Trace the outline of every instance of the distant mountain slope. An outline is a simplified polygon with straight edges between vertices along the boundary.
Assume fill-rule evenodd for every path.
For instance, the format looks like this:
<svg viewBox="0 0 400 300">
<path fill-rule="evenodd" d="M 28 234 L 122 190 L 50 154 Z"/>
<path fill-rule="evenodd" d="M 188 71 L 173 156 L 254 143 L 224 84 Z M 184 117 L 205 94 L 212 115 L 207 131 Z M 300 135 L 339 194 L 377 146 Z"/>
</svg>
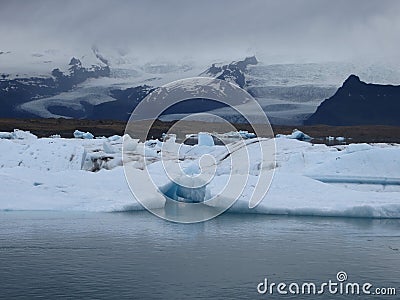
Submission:
<svg viewBox="0 0 400 300">
<path fill-rule="evenodd" d="M 47 50 L 39 53 L 27 53 L 23 56 L 16 52 L 0 51 L 0 118 L 41 118 L 110 119 L 126 121 L 137 104 L 152 90 L 165 84 L 181 79 L 199 76 L 204 76 L 221 79 L 235 84 L 243 88 L 256 99 L 273 124 L 295 125 L 320 123 L 335 124 L 351 124 L 355 122 L 365 124 L 376 124 L 376 120 L 370 116 L 370 122 L 351 117 L 351 122 L 341 120 L 350 114 L 348 100 L 342 110 L 336 107 L 337 114 L 330 109 L 325 109 L 326 103 L 310 118 L 323 100 L 331 97 L 349 74 L 356 73 L 364 80 L 370 82 L 398 84 L 400 80 L 400 70 L 396 67 L 377 64 L 367 65 L 343 62 L 275 64 L 259 62 L 255 56 L 230 62 L 218 63 L 182 60 L 176 61 L 143 61 L 134 56 L 100 50 L 94 46 L 90 52 L 68 52 Z M 167 109 L 164 113 L 167 121 L 181 118 L 183 114 L 201 112 L 217 113 L 231 120 L 239 122 L 235 110 L 228 110 L 222 103 L 194 97 Z M 394 124 L 385 115 L 383 124 Z M 353 115 L 365 110 L 354 108 Z M 376 114 L 380 109 L 371 104 Z M 397 116 L 390 117 L 397 120 Z"/>
<path fill-rule="evenodd" d="M 369 84 L 361 81 L 357 75 L 350 75 L 343 84 L 332 97 L 323 101 L 314 114 L 309 117 L 304 123 L 307 125 L 324 124 L 329 125 L 400 125 L 400 119 L 399 115 L 400 109 L 400 86 L 387 85 Z"/>
<path fill-rule="evenodd" d="M 109 95 L 117 101 L 113 101 L 102 103 L 91 108 L 86 108 L 86 112 L 89 116 L 89 119 L 100 120 L 108 119 L 115 120 L 121 120 L 125 121 L 129 119 L 131 113 L 134 107 L 136 107 L 148 94 L 154 90 L 152 87 L 145 85 L 132 88 L 124 89 L 123 90 L 119 89 L 111 90 Z"/>
<path fill-rule="evenodd" d="M 131 88 L 123 89 L 115 89 L 110 91 L 110 96 L 117 100 L 99 104 L 91 108 L 85 105 L 85 112 L 88 119 L 105 119 L 128 120 L 131 112 L 138 104 L 145 97 L 156 88 L 146 85 L 142 85 Z M 226 65 L 220 66 L 213 65 L 199 76 L 208 76 L 234 83 L 242 87 L 246 85 L 245 71 L 248 65 L 254 65 L 258 63 L 257 59 L 253 56 L 240 61 L 236 61 Z M 227 106 L 221 103 L 207 99 L 201 99 L 198 98 L 186 100 L 170 107 L 162 115 L 168 115 L 194 113 L 205 112 Z"/>
<path fill-rule="evenodd" d="M 52 77 L 40 77 L 20 78 L 8 79 L 7 75 L 3 74 L 0 80 L 0 117 L 32 117 L 34 114 L 17 109 L 18 105 L 32 100 L 55 95 L 71 90 L 74 87 L 90 78 L 96 78 L 110 76 L 110 68 L 106 66 L 93 65 L 89 68 L 83 67 L 81 61 L 73 56 L 69 64 L 69 68 L 67 73 L 62 72 L 60 69 L 53 69 L 52 73 Z"/>
<path fill-rule="evenodd" d="M 67 70 L 63 72 L 58 68 L 53 69 L 50 76 L 33 76 L 28 78 L 10 77 L 4 73 L 0 79 L 0 117 L 19 118 L 40 116 L 41 117 L 61 117 L 81 119 L 105 119 L 128 120 L 131 112 L 142 99 L 158 86 L 150 86 L 141 81 L 128 88 L 116 88 L 111 85 L 100 88 L 86 95 L 77 93 L 76 89 L 89 78 L 109 77 L 111 72 L 106 59 L 94 49 L 99 65 L 94 65 L 85 68 L 80 60 L 73 57 L 70 62 Z M 256 57 L 249 57 L 241 61 L 235 61 L 229 64 L 221 66 L 213 65 L 200 76 L 209 76 L 234 83 L 242 87 L 246 85 L 245 71 L 248 65 L 258 64 Z M 220 103 L 204 99 L 192 99 L 168 109 L 164 114 L 191 113 L 208 111 L 225 106 Z M 99 102 L 95 99 L 100 96 Z"/>
</svg>

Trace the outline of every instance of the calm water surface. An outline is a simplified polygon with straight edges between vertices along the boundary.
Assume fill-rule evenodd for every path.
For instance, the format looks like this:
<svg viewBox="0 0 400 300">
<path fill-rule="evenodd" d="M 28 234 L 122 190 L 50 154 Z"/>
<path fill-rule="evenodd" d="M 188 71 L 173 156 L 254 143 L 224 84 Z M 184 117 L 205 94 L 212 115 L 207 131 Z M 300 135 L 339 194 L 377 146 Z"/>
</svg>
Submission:
<svg viewBox="0 0 400 300">
<path fill-rule="evenodd" d="M 0 212 L 0 299 L 64 298 L 80 299 L 276 299 L 276 295 L 258 295 L 256 287 L 265 277 L 274 282 L 295 282 L 314 281 L 318 283 L 336 279 L 337 272 L 346 271 L 349 281 L 369 282 L 376 286 L 397 288 L 398 296 L 387 296 L 383 299 L 400 299 L 400 220 L 343 219 L 332 218 L 267 216 L 260 215 L 226 214 L 205 223 L 185 225 L 166 222 L 145 212 L 123 213 L 30 212 Z M 317 296 L 281 296 L 282 299 L 350 299 L 354 297 L 324 294 Z M 358 299 L 367 299 L 364 295 Z M 376 295 L 373 299 L 382 299 Z"/>
</svg>

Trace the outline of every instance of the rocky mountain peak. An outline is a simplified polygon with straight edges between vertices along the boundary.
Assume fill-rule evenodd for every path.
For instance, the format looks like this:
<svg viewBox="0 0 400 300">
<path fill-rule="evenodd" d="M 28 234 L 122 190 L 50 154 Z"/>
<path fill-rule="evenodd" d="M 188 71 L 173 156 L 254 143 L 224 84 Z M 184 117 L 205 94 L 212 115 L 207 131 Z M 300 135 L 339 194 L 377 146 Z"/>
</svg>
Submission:
<svg viewBox="0 0 400 300">
<path fill-rule="evenodd" d="M 72 57 L 69 64 L 71 66 L 77 66 L 81 67 L 82 65 L 81 61 L 78 59 L 74 57 Z"/>
<path fill-rule="evenodd" d="M 363 83 L 357 75 L 352 74 L 344 81 L 343 86 L 344 87 L 351 87 L 356 85 L 360 85 L 358 84 Z"/>
</svg>

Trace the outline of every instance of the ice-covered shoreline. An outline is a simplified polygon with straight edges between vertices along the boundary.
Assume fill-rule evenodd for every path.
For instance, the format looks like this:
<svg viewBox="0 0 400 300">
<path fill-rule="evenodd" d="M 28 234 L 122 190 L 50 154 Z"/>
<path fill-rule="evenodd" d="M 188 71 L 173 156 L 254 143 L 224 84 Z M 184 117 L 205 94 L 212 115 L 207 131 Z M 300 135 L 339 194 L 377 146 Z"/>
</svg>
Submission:
<svg viewBox="0 0 400 300">
<path fill-rule="evenodd" d="M 400 187 L 398 183 L 400 176 L 400 144 L 355 144 L 336 146 L 319 145 L 281 137 L 274 140 L 276 147 L 276 163 L 275 174 L 268 193 L 256 208 L 250 210 L 248 204 L 251 183 L 257 176 L 251 173 L 248 184 L 237 202 L 230 208 L 231 212 L 246 213 L 354 217 L 381 218 L 400 218 Z M 115 211 L 142 210 L 142 206 L 136 201 L 129 188 L 124 175 L 121 150 L 123 138 L 119 136 L 91 139 L 38 138 L 26 132 L 17 131 L 1 136 L 0 141 L 0 181 L 2 185 L 0 192 L 0 210 L 16 210 Z M 160 164 L 160 142 L 149 141 L 145 144 L 139 143 L 131 146 L 138 149 L 133 163 L 139 178 L 145 162 L 140 154 L 144 151 L 153 157 L 149 167 L 157 171 Z M 188 164 L 197 160 L 203 146 L 185 146 L 185 160 Z M 218 180 L 207 186 L 207 194 L 212 193 L 227 174 L 223 167 L 217 174 Z M 219 146 L 205 146 L 210 153 L 218 154 Z M 168 180 L 160 172 L 159 185 L 168 184 Z M 147 195 L 150 198 L 159 199 L 164 196 L 160 193 Z M 254 168 L 257 161 L 251 163 Z"/>
</svg>

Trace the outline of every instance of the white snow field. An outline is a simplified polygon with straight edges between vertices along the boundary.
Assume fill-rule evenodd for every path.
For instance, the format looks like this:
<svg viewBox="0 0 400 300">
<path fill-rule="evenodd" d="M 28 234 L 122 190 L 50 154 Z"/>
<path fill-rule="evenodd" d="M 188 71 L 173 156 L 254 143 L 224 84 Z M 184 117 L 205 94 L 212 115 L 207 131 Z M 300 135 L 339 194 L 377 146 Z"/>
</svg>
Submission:
<svg viewBox="0 0 400 300">
<path fill-rule="evenodd" d="M 248 139 L 246 143 L 250 156 L 250 168 L 236 168 L 234 176 L 250 177 L 238 201 L 230 208 L 230 212 L 245 213 L 384 218 L 400 218 L 400 144 L 356 144 L 333 146 L 309 143 L 286 137 L 282 137 L 271 140 Z M 83 138 L 67 139 L 57 137 L 47 138 L 39 138 L 27 132 L 16 130 L 11 133 L 0 133 L 0 210 L 42 210 L 117 211 L 140 210 L 144 209 L 135 199 L 128 186 L 122 164 L 122 150 L 123 137 L 116 136 L 91 139 L 76 135 Z M 152 192 L 152 182 L 145 180 L 142 172 L 145 164 L 155 177 L 155 181 L 163 193 L 169 193 L 172 183 L 163 170 L 162 156 L 170 164 L 177 164 L 178 158 L 169 154 L 180 147 L 172 140 L 162 149 L 163 143 L 158 141 L 148 141 L 143 144 L 131 138 L 127 148 L 131 156 L 128 163 L 135 169 L 133 173 L 143 188 L 143 194 L 146 198 L 146 203 L 154 202 L 156 206 L 166 197 L 160 192 Z M 198 174 L 200 170 L 198 162 L 201 156 L 208 154 L 215 157 L 215 176 L 204 188 L 193 191 L 180 191 L 179 197 L 194 201 L 206 200 L 218 193 L 230 174 L 229 159 L 225 157 L 225 147 L 206 142 L 201 145 L 192 146 L 184 145 L 179 149 L 179 161 L 187 174 Z M 265 143 L 276 143 L 276 166 L 270 161 L 264 166 L 272 172 L 275 167 L 275 172 L 269 191 L 257 207 L 250 209 L 249 203 L 252 187 L 257 181 L 257 169 L 261 159 L 252 154 L 258 142 Z M 145 150 L 147 160 L 143 155 Z"/>
</svg>

